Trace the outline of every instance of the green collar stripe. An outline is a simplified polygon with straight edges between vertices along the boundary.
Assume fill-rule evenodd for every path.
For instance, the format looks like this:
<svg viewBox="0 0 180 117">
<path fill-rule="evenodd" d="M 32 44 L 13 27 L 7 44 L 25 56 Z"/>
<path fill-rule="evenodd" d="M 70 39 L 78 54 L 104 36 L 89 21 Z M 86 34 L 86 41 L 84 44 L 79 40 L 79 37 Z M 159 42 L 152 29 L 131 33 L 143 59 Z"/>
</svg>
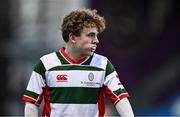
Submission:
<svg viewBox="0 0 180 117">
<path fill-rule="evenodd" d="M 62 64 L 71 64 L 59 53 L 61 52 L 56 52 L 57 57 L 58 57 Z"/>
<path fill-rule="evenodd" d="M 57 57 L 58 57 L 62 64 L 72 64 L 68 62 L 60 53 L 61 52 L 56 52 Z M 90 64 L 92 60 L 93 56 L 91 56 L 87 59 L 89 60 L 87 60 L 83 63 L 81 64 L 84 65 L 90 65 Z"/>
<path fill-rule="evenodd" d="M 87 60 L 81 65 L 90 65 L 91 61 L 92 61 L 93 55 L 89 57 L 88 60 Z"/>
<path fill-rule="evenodd" d="M 61 87 L 59 88 L 50 88 L 51 102 L 52 103 L 57 103 L 74 104 L 96 104 L 98 101 L 98 96 L 100 92 L 101 88 L 90 88 L 74 87 Z"/>
<path fill-rule="evenodd" d="M 68 65 L 66 66 L 57 66 L 50 69 L 49 71 L 63 70 L 80 70 L 93 71 L 105 71 L 101 68 L 90 66 L 84 66 L 72 65 Z"/>
</svg>

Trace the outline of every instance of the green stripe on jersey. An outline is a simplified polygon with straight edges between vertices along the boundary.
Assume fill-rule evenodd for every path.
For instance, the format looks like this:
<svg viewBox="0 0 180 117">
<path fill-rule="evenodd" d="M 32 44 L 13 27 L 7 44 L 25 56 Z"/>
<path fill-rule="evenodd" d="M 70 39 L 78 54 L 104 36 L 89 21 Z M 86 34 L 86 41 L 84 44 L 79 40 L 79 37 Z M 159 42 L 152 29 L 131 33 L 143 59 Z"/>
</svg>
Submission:
<svg viewBox="0 0 180 117">
<path fill-rule="evenodd" d="M 39 95 L 40 94 L 37 94 L 31 91 L 26 90 L 24 94 L 24 95 L 28 96 L 37 100 Z"/>
<path fill-rule="evenodd" d="M 128 92 L 124 89 L 119 88 L 118 90 L 112 92 L 118 96 L 123 93 L 127 93 Z"/>
<path fill-rule="evenodd" d="M 83 87 L 85 88 L 81 87 L 60 87 L 58 88 L 50 88 L 51 99 L 51 103 L 63 103 L 70 104 L 68 103 L 75 104 L 96 104 L 98 101 L 98 96 L 100 92 L 101 88 L 91 88 Z"/>
<path fill-rule="evenodd" d="M 60 53 L 61 52 L 56 52 L 57 57 L 58 57 L 62 64 L 72 64 L 68 62 Z M 88 60 L 87 60 L 81 65 L 90 65 L 91 61 L 92 61 L 93 55 L 89 57 Z"/>
<path fill-rule="evenodd" d="M 107 63 L 106 68 L 106 72 L 105 76 L 107 76 L 113 72 L 115 71 L 115 69 L 111 62 L 108 60 Z"/>
<path fill-rule="evenodd" d="M 72 65 L 68 65 L 66 66 L 57 66 L 50 69 L 49 71 L 63 70 L 80 70 L 93 71 L 105 71 L 101 68 L 90 66 L 84 66 Z"/>
<path fill-rule="evenodd" d="M 40 74 L 43 78 L 44 80 L 45 78 L 45 72 L 46 70 L 41 60 L 39 60 L 35 66 L 34 71 Z"/>
<path fill-rule="evenodd" d="M 91 61 L 92 61 L 93 55 L 89 57 L 88 60 L 87 60 L 81 65 L 90 65 Z"/>
<path fill-rule="evenodd" d="M 57 57 L 58 57 L 62 64 L 71 64 L 65 59 L 64 58 L 60 53 L 61 52 L 56 52 Z"/>
</svg>

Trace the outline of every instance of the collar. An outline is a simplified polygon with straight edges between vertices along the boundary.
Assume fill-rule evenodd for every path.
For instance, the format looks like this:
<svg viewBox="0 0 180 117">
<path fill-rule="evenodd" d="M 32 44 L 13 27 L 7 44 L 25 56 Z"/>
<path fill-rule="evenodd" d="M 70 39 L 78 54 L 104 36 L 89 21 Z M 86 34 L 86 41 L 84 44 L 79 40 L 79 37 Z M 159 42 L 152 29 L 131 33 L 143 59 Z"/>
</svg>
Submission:
<svg viewBox="0 0 180 117">
<path fill-rule="evenodd" d="M 60 53 L 64 58 L 65 59 L 70 63 L 73 64 L 81 64 L 85 62 L 87 59 L 88 61 L 89 56 L 85 56 L 78 60 L 79 61 L 74 61 L 65 51 L 65 47 L 61 48 L 59 51 Z"/>
</svg>

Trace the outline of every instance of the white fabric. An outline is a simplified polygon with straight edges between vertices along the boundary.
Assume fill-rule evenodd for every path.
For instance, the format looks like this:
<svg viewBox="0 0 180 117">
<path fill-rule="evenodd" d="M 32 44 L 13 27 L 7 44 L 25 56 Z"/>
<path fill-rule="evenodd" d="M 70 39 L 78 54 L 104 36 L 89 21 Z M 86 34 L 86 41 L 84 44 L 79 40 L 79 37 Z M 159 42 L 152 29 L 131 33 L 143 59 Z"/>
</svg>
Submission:
<svg viewBox="0 0 180 117">
<path fill-rule="evenodd" d="M 61 63 L 57 56 L 55 52 L 48 54 L 43 56 L 43 57 L 40 58 L 43 63 L 46 70 L 48 70 L 53 67 L 60 65 L 61 65 Z"/>
<path fill-rule="evenodd" d="M 109 86 L 107 87 L 113 91 L 120 89 L 118 88 L 124 89 L 124 87 L 121 83 L 118 77 L 117 78 L 118 75 L 116 71 L 113 72 L 107 76 L 106 77 L 105 82 L 104 80 L 104 85 L 107 86 Z"/>
<path fill-rule="evenodd" d="M 61 71 L 48 71 L 46 75 L 46 81 L 48 86 L 53 87 L 88 87 L 97 88 L 102 87 L 103 83 L 103 77 L 105 73 L 104 71 L 85 71 L 81 72 L 83 71 L 73 70 L 74 71 L 67 70 L 63 70 Z M 65 81 L 58 81 L 57 78 L 58 75 L 66 75 L 67 80 Z M 93 81 L 91 81 L 88 79 L 88 75 L 91 73 L 93 74 L 93 79 L 94 77 Z M 92 83 L 91 85 L 86 83 Z M 34 83 L 32 83 L 33 85 L 34 87 Z"/>
<path fill-rule="evenodd" d="M 42 87 L 45 87 L 46 83 L 45 85 L 45 82 L 40 74 L 34 71 L 33 71 L 30 78 L 28 85 L 26 90 L 28 90 L 38 94 L 41 94 L 43 91 Z"/>
<path fill-rule="evenodd" d="M 98 104 L 52 104 L 51 102 L 50 106 L 51 104 L 51 112 L 50 117 L 87 117 L 85 116 L 90 117 L 98 117 Z"/>
<path fill-rule="evenodd" d="M 101 55 L 94 53 L 92 60 L 90 64 L 90 66 L 93 66 L 101 68 L 105 70 L 106 69 L 107 61 L 108 59 L 105 57 Z"/>
<path fill-rule="evenodd" d="M 38 107 L 34 104 L 32 104 L 27 102 L 25 103 L 25 107 L 24 114 L 25 112 L 25 117 L 33 116 L 34 117 L 38 117 Z"/>
<path fill-rule="evenodd" d="M 117 110 L 121 117 L 134 117 L 134 114 L 131 106 L 128 99 L 126 98 L 124 98 L 118 102 L 115 107 L 116 107 Z"/>
</svg>

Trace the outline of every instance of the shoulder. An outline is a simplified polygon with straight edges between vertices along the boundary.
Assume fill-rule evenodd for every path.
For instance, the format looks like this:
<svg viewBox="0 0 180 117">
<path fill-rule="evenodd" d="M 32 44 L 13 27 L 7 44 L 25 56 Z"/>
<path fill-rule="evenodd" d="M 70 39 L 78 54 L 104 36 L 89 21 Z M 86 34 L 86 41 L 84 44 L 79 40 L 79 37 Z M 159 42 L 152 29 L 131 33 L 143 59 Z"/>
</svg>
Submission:
<svg viewBox="0 0 180 117">
<path fill-rule="evenodd" d="M 108 60 L 108 58 L 102 55 L 95 53 L 94 52 L 93 58 L 100 60 Z"/>
<path fill-rule="evenodd" d="M 53 52 L 46 54 L 41 57 L 40 59 L 42 60 L 54 58 L 56 54 L 56 52 Z"/>
<path fill-rule="evenodd" d="M 57 56 L 56 52 L 53 52 L 42 56 L 40 59 L 44 65 L 44 66 L 47 70 L 55 66 L 60 65 L 61 65 L 60 61 Z"/>
<path fill-rule="evenodd" d="M 48 60 L 48 61 L 56 57 L 56 52 L 51 52 L 51 53 L 43 55 L 40 59 L 43 63 L 44 62 Z"/>
<path fill-rule="evenodd" d="M 105 69 L 107 64 L 108 59 L 106 59 L 108 58 L 104 56 L 99 54 L 94 53 L 93 58 L 91 64 L 93 66 L 99 67 Z"/>
</svg>

